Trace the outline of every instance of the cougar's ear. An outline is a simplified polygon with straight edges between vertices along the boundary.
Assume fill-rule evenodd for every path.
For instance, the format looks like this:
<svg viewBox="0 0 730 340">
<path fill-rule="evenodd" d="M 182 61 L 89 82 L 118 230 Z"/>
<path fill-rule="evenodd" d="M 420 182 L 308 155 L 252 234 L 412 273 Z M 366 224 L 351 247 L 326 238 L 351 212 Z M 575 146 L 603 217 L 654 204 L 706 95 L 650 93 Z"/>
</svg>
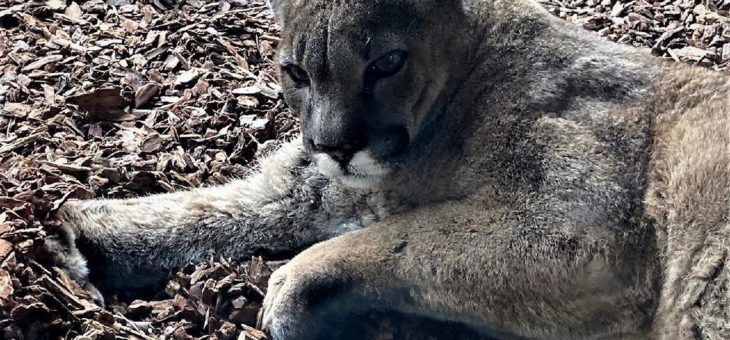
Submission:
<svg viewBox="0 0 730 340">
<path fill-rule="evenodd" d="M 296 0 L 267 0 L 269 7 L 274 14 L 277 23 L 282 30 L 285 25 L 286 17 L 288 16 L 289 10 L 291 6 L 291 2 Z"/>
</svg>

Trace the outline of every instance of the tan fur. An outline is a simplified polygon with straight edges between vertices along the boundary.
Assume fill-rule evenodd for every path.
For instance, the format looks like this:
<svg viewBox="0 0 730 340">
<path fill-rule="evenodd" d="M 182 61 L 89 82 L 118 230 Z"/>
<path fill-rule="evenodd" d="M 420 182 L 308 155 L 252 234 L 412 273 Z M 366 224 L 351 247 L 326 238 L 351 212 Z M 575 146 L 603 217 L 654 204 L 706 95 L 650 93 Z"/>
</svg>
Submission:
<svg viewBox="0 0 730 340">
<path fill-rule="evenodd" d="M 719 77 L 704 70 L 683 67 L 664 78 L 661 92 L 657 94 L 656 144 L 652 162 L 652 185 L 647 196 L 647 202 L 651 215 L 662 228 L 658 229 L 658 240 L 663 246 L 661 255 L 665 272 L 658 314 L 659 334 L 666 338 L 683 337 L 725 338 L 730 335 L 727 325 L 730 316 L 728 276 L 730 271 L 726 263 L 730 246 L 730 83 L 725 77 Z M 719 300 L 702 301 L 704 295 L 709 295 L 714 288 L 722 290 Z M 705 324 L 712 322 L 712 318 L 720 318 L 719 325 Z"/>
<path fill-rule="evenodd" d="M 295 84 L 293 77 L 281 76 L 287 102 L 302 113 L 303 136 L 263 163 L 258 173 L 225 186 L 136 199 L 77 202 L 64 207 L 60 215 L 70 237 L 88 257 L 92 280 L 106 288 L 156 282 L 168 269 L 213 255 L 244 257 L 260 251 L 274 253 L 300 250 L 316 243 L 274 274 L 265 300 L 263 322 L 275 339 L 327 338 L 343 318 L 371 310 L 384 310 L 464 323 L 491 337 L 562 339 L 607 338 L 725 338 L 730 327 L 730 268 L 727 264 L 730 202 L 730 79 L 716 72 L 658 61 L 645 51 L 606 42 L 552 17 L 535 3 L 524 1 L 446 0 L 277 0 L 271 4 L 283 29 L 279 55 L 284 68 L 297 64 L 312 80 L 308 85 Z M 363 149 L 342 169 L 330 156 L 313 148 L 312 139 L 338 140 L 354 119 L 367 128 Z M 370 84 L 363 73 L 380 54 L 403 48 L 409 53 L 405 66 L 394 75 Z M 77 253 L 58 255 L 71 270 L 83 261 Z M 405 149 L 399 149 L 404 135 L 408 137 Z"/>
</svg>

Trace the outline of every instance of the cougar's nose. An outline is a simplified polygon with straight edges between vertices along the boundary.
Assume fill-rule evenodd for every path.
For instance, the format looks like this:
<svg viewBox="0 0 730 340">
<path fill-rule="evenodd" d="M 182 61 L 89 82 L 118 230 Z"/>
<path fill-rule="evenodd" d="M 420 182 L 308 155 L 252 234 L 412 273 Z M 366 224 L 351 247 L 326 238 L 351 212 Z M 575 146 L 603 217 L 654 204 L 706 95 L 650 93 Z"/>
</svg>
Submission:
<svg viewBox="0 0 730 340">
<path fill-rule="evenodd" d="M 330 145 L 318 143 L 315 143 L 313 149 L 318 152 L 324 153 L 328 155 L 334 160 L 344 165 L 348 163 L 352 158 L 356 151 L 352 146 L 348 144 L 338 145 Z"/>
<path fill-rule="evenodd" d="M 345 165 L 353 158 L 354 154 L 362 149 L 365 144 L 361 138 L 354 138 L 356 136 L 349 136 L 353 138 L 343 139 L 338 141 L 336 140 L 324 140 L 308 139 L 309 146 L 314 152 L 325 153 L 340 164 Z"/>
<path fill-rule="evenodd" d="M 306 119 L 304 129 L 307 147 L 314 153 L 323 153 L 328 155 L 334 160 L 344 166 L 353 158 L 354 154 L 366 147 L 368 136 L 368 125 L 363 116 L 353 109 L 343 108 L 334 101 L 322 99 L 316 102 L 312 109 L 309 119 Z"/>
</svg>

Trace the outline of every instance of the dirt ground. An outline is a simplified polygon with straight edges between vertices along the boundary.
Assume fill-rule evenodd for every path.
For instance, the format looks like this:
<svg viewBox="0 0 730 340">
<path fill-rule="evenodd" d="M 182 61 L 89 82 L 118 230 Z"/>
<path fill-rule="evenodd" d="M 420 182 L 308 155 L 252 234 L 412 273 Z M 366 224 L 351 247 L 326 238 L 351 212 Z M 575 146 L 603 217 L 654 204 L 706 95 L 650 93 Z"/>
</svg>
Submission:
<svg viewBox="0 0 730 340">
<path fill-rule="evenodd" d="M 43 237 L 55 230 L 49 215 L 69 198 L 86 199 L 97 197 L 129 197 L 224 183 L 230 178 L 245 176 L 256 164 L 256 159 L 296 133 L 299 120 L 282 102 L 273 57 L 279 38 L 264 1 L 254 0 L 204 1 L 133 0 L 46 1 L 0 0 L 0 209 L 0 337 L 7 339 L 73 338 L 90 339 L 128 338 L 133 339 L 265 339 L 267 335 L 256 329 L 257 317 L 269 274 L 283 263 L 254 257 L 243 262 L 214 258 L 205 264 L 192 264 L 172 274 L 165 288 L 141 301 L 111 294 L 104 309 L 92 303 L 89 294 L 62 271 L 48 266 L 43 253 Z M 559 17 L 597 32 L 597 37 L 650 48 L 655 55 L 711 68 L 730 75 L 730 0 L 634 1 L 596 0 L 542 0 L 543 5 Z M 374 313 L 363 317 L 356 333 L 368 339 L 470 339 L 478 336 L 460 326 Z"/>
</svg>

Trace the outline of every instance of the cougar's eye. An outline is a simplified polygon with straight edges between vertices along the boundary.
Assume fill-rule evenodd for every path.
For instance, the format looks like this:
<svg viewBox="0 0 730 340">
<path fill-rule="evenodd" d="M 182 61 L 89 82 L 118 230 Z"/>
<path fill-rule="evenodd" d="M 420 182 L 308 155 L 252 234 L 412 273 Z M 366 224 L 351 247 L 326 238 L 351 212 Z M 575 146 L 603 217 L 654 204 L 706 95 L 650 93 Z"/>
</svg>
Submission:
<svg viewBox="0 0 730 340">
<path fill-rule="evenodd" d="M 397 73 L 403 67 L 408 56 L 407 52 L 401 50 L 397 50 L 391 52 L 380 58 L 371 63 L 368 69 L 368 72 L 381 77 L 386 77 L 391 76 Z"/>
<path fill-rule="evenodd" d="M 297 87 L 305 87 L 310 85 L 310 79 L 306 71 L 300 67 L 292 64 L 287 65 L 283 66 L 285 72 L 297 85 Z"/>
</svg>

